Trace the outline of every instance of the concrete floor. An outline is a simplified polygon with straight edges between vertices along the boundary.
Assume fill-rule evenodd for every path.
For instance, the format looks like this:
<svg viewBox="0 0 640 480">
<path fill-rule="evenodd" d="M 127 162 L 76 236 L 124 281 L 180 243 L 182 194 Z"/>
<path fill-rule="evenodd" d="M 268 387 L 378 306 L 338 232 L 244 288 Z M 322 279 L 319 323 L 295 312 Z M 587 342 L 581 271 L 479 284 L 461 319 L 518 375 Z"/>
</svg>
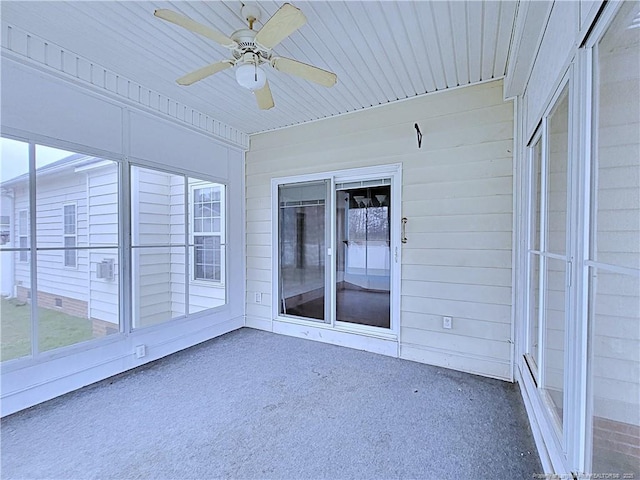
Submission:
<svg viewBox="0 0 640 480">
<path fill-rule="evenodd" d="M 2 479 L 157 478 L 177 479 L 230 478 L 317 479 L 377 478 L 464 479 L 528 479 L 541 470 L 518 387 L 513 384 L 350 349 L 246 329 L 241 329 L 151 364 L 5 418 L 1 427 L 1 469 Z"/>
</svg>

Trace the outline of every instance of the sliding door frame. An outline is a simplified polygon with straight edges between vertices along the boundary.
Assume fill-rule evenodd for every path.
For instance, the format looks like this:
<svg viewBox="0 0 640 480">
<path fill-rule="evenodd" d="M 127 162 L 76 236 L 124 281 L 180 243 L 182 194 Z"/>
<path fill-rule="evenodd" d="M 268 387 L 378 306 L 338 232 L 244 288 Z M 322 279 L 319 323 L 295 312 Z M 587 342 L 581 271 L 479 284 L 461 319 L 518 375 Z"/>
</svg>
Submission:
<svg viewBox="0 0 640 480">
<path fill-rule="evenodd" d="M 575 377 L 580 374 L 580 366 L 573 359 L 572 339 L 576 329 L 572 321 L 575 317 L 574 299 L 575 295 L 575 219 L 577 173 L 573 160 L 576 155 L 575 146 L 578 126 L 576 122 L 576 88 L 574 67 L 571 63 L 564 73 L 542 116 L 539 128 L 535 131 L 526 145 L 525 154 L 526 163 L 524 167 L 526 182 L 526 191 L 524 209 L 526 218 L 524 231 L 526 240 L 525 255 L 525 292 L 524 299 L 525 311 L 523 343 L 520 347 L 523 383 L 530 397 L 540 429 L 548 445 L 547 450 L 554 465 L 562 464 L 565 470 L 570 463 L 570 459 L 573 454 L 575 417 L 569 410 L 576 395 Z M 546 268 L 549 259 L 563 261 L 565 265 L 564 297 L 563 376 L 562 420 L 558 423 L 552 412 L 552 406 L 545 392 L 547 356 L 547 337 L 546 306 L 548 281 L 546 277 Z M 549 172 L 550 168 L 549 125 L 552 117 L 564 96 L 568 102 L 567 145 L 567 159 L 565 237 L 565 255 L 550 252 L 548 248 L 548 230 Z M 529 363 L 531 326 L 532 322 L 531 273 L 533 265 L 532 254 L 538 264 L 538 330 L 537 361 L 535 374 Z M 540 205 L 538 249 L 534 248 L 534 237 L 536 233 L 534 200 L 536 192 L 532 191 L 534 171 L 532 167 L 535 147 L 539 140 L 541 148 L 540 169 Z"/>
<path fill-rule="evenodd" d="M 379 166 L 314 173 L 301 175 L 273 178 L 271 182 L 272 214 L 272 320 L 329 329 L 366 336 L 397 340 L 400 333 L 401 239 L 401 210 L 402 164 L 391 164 Z M 390 329 L 340 322 L 336 322 L 336 291 L 337 267 L 336 262 L 337 238 L 335 194 L 337 183 L 359 182 L 385 178 L 391 178 L 391 206 L 390 253 L 391 257 L 390 288 Z M 325 283 L 328 289 L 325 297 L 329 305 L 330 316 L 327 322 L 323 323 L 315 320 L 298 317 L 284 316 L 279 313 L 279 227 L 279 216 L 278 193 L 279 185 L 303 183 L 325 180 L 330 184 L 330 193 L 325 204 L 329 212 L 327 229 L 329 240 L 325 253 L 325 261 L 331 265 L 330 274 Z"/>
</svg>

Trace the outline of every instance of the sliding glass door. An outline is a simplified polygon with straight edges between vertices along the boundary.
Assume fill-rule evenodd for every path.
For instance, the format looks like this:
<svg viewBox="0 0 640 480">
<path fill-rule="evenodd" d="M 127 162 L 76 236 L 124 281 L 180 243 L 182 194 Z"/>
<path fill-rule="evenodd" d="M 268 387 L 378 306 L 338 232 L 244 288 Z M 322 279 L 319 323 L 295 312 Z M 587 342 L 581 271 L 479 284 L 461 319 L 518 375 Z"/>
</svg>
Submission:
<svg viewBox="0 0 640 480">
<path fill-rule="evenodd" d="M 548 416 L 560 442 L 566 444 L 566 408 L 568 396 L 566 389 L 568 378 L 566 360 L 569 338 L 567 334 L 570 275 L 570 253 L 567 248 L 569 237 L 568 225 L 570 218 L 568 207 L 571 177 L 569 161 L 569 144 L 570 134 L 569 111 L 570 104 L 569 84 L 568 80 L 556 97 L 554 105 L 545 117 L 541 128 L 532 141 L 529 150 L 529 212 L 530 216 L 528 245 L 529 267 L 528 277 L 529 311 L 525 360 L 547 408 Z"/>
<path fill-rule="evenodd" d="M 390 328 L 390 212 L 391 188 L 389 184 L 380 186 L 351 188 L 339 186 L 336 192 L 336 232 L 337 236 L 336 249 L 336 321 L 386 328 Z"/>
<path fill-rule="evenodd" d="M 365 176 L 354 170 L 321 177 L 301 177 L 299 182 L 288 178 L 281 183 L 274 179 L 274 209 L 277 213 L 277 229 L 274 236 L 274 293 L 277 297 L 273 315 L 287 321 L 307 320 L 346 330 L 388 333 L 396 326 L 393 305 L 398 306 L 398 289 L 393 287 L 399 280 L 399 203 L 393 199 L 399 197 L 399 168 L 393 165 L 373 174 L 369 170 Z M 391 227 L 396 223 L 397 232 Z"/>
<path fill-rule="evenodd" d="M 593 50 L 594 71 L 595 143 L 595 160 L 592 164 L 591 219 L 591 247 L 586 264 L 589 281 L 589 385 L 588 415 L 590 419 L 587 457 L 591 459 L 590 472 L 614 472 L 620 478 L 640 478 L 640 154 L 640 105 L 637 101 L 640 93 L 640 4 L 636 2 L 624 2 Z"/>
<path fill-rule="evenodd" d="M 279 313 L 283 315 L 294 316 L 323 321 L 329 320 L 325 291 L 328 264 L 325 259 L 327 242 L 327 208 L 326 204 L 328 183 L 325 181 L 316 182 L 280 185 L 278 190 L 279 240 L 278 248 L 279 254 Z"/>
</svg>

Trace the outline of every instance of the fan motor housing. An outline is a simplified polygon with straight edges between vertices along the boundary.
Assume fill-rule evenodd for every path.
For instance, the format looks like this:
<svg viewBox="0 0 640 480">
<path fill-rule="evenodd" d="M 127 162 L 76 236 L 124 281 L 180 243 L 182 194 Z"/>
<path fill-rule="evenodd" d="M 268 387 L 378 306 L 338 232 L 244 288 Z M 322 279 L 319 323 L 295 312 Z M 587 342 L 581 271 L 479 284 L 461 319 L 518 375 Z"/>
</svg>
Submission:
<svg viewBox="0 0 640 480">
<path fill-rule="evenodd" d="M 245 54 L 250 53 L 257 55 L 261 61 L 268 61 L 271 56 L 271 52 L 259 47 L 254 40 L 257 32 L 246 28 L 235 31 L 231 36 L 232 39 L 237 42 L 238 46 L 233 51 L 233 56 L 237 59 L 242 58 Z"/>
</svg>

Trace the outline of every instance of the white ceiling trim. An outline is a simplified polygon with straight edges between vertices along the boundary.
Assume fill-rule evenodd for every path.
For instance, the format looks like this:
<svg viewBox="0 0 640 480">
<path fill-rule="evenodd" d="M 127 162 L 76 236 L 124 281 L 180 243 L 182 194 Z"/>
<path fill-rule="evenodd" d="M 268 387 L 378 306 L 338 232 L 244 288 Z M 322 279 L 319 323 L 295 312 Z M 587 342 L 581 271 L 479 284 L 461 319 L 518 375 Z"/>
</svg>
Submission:
<svg viewBox="0 0 640 480">
<path fill-rule="evenodd" d="M 300 125 L 305 125 L 313 123 L 321 122 L 332 119 L 346 116 L 389 106 L 422 98 L 428 96 L 432 96 L 452 91 L 494 82 L 505 81 L 505 75 L 487 80 L 481 80 L 472 84 L 466 84 L 416 95 L 412 97 L 404 98 L 391 102 L 367 107 L 363 109 L 341 113 L 330 117 L 325 117 L 307 121 L 292 125 L 277 127 L 259 132 L 249 134 L 250 137 L 259 134 L 281 130 Z M 505 102 L 513 101 L 514 97 L 504 98 Z"/>
<path fill-rule="evenodd" d="M 12 25 L 2 23 L 2 55 L 8 58 L 14 58 L 24 63 L 33 65 L 67 79 L 71 79 L 94 91 L 115 96 L 118 100 L 180 123 L 214 137 L 222 142 L 245 150 L 249 149 L 249 136 L 243 132 L 187 105 L 172 99 L 61 47 Z"/>
</svg>

